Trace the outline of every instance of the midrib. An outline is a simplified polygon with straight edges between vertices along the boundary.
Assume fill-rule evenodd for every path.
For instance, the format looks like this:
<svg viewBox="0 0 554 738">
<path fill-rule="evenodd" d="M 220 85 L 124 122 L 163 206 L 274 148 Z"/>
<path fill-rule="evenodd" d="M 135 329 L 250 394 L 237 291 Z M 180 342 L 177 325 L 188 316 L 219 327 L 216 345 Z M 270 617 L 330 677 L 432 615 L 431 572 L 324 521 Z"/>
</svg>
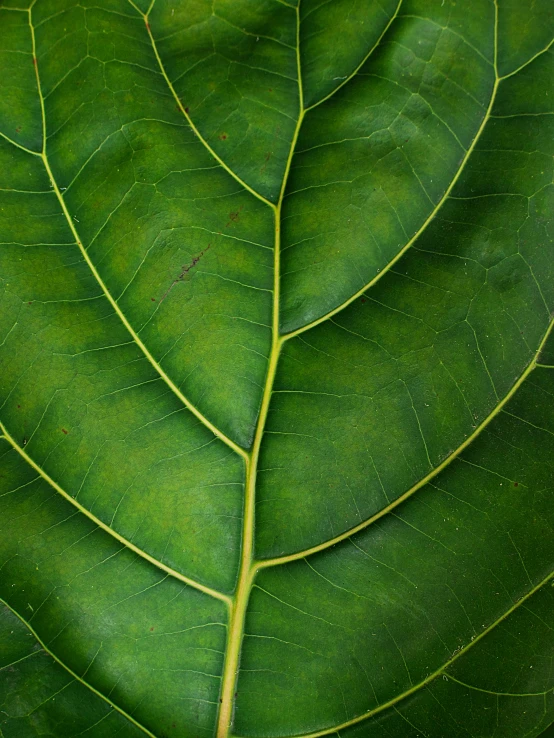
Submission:
<svg viewBox="0 0 554 738">
<path fill-rule="evenodd" d="M 300 48 L 300 0 L 296 9 L 296 55 L 299 103 L 299 113 L 286 164 L 277 204 L 267 203 L 274 211 L 274 273 L 272 319 L 272 342 L 267 371 L 253 445 L 246 461 L 246 476 L 242 547 L 238 583 L 230 610 L 229 632 L 225 658 L 216 734 L 217 738 L 228 738 L 233 722 L 233 715 L 235 688 L 237 680 L 247 607 L 252 585 L 260 564 L 253 559 L 253 552 L 255 517 L 255 500 L 257 469 L 261 444 L 266 424 L 277 366 L 282 344 L 287 339 L 280 335 L 279 327 L 280 309 L 280 258 L 281 236 L 281 211 L 294 153 L 305 112 L 301 71 Z"/>
</svg>

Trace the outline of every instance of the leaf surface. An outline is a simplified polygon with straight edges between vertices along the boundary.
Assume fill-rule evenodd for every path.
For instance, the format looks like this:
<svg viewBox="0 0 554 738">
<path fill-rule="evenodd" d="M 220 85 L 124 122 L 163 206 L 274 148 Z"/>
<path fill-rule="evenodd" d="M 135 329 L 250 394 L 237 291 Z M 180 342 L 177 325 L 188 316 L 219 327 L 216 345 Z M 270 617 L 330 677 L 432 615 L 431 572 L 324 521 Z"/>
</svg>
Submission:
<svg viewBox="0 0 554 738">
<path fill-rule="evenodd" d="M 0 432 L 0 732 L 2 737 L 303 738 L 527 738 L 540 735 L 554 720 L 552 671 L 554 427 L 553 75 L 551 6 L 548 2 L 420 0 L 214 0 L 3 0 L 0 4 Z"/>
</svg>

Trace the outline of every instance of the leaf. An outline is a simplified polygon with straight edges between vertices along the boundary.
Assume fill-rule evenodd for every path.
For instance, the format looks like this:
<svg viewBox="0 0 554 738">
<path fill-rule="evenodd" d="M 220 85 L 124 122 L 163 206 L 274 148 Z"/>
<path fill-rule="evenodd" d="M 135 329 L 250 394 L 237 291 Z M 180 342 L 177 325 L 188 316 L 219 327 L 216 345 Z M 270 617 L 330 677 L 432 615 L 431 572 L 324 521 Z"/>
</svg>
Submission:
<svg viewBox="0 0 554 738">
<path fill-rule="evenodd" d="M 398 738 L 527 738 L 540 735 L 554 720 L 553 682 L 552 495 L 554 484 L 554 298 L 551 4 L 543 0 L 456 3 L 451 0 L 257 0 L 3 0 L 0 4 L 1 463 L 0 468 L 0 732 L 3 738 L 273 737 Z"/>
</svg>

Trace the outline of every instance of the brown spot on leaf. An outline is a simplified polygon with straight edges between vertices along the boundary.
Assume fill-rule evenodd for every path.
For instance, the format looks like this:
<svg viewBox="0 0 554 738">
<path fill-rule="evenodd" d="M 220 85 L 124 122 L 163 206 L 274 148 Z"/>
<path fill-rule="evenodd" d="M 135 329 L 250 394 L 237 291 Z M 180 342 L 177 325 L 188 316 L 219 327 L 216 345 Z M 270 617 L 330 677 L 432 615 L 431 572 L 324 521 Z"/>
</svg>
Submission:
<svg viewBox="0 0 554 738">
<path fill-rule="evenodd" d="M 231 223 L 238 222 L 239 218 L 240 218 L 240 214 L 243 209 L 243 206 L 241 206 L 238 211 L 233 211 L 229 213 L 229 220 L 226 224 L 226 227 L 230 227 Z"/>
<path fill-rule="evenodd" d="M 68 431 L 64 428 L 61 429 L 64 434 L 67 435 L 68 433 Z"/>
<path fill-rule="evenodd" d="M 226 140 L 228 136 L 227 135 L 226 133 L 222 133 L 219 137 L 220 140 Z"/>
<path fill-rule="evenodd" d="M 189 272 L 200 260 L 211 246 L 209 243 L 206 248 L 199 253 L 196 257 L 194 257 L 191 263 L 187 265 L 183 265 L 181 268 L 182 270 L 180 274 L 173 281 L 166 292 L 160 300 L 160 305 L 169 294 L 174 286 L 179 282 L 184 280 L 184 279 Z"/>
</svg>

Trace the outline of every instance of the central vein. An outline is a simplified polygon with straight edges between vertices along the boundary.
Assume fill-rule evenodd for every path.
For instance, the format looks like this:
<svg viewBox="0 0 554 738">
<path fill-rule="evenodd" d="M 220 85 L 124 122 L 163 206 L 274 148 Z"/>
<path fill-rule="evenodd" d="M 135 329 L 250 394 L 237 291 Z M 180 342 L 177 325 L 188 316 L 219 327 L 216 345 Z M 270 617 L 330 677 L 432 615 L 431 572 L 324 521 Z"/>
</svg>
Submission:
<svg viewBox="0 0 554 738">
<path fill-rule="evenodd" d="M 233 719 L 233 708 L 246 613 L 250 592 L 259 564 L 254 558 L 255 494 L 258 463 L 262 439 L 264 434 L 278 361 L 282 344 L 286 338 L 279 333 L 281 223 L 281 214 L 283 201 L 294 152 L 305 112 L 302 86 L 300 52 L 300 23 L 299 6 L 296 10 L 297 38 L 296 50 L 299 103 L 299 114 L 284 172 L 282 184 L 277 204 L 267 203 L 274 211 L 275 230 L 274 241 L 274 274 L 272 320 L 272 341 L 263 395 L 252 448 L 246 460 L 245 502 L 240 565 L 237 589 L 230 608 L 229 630 L 223 676 L 216 738 L 227 738 Z"/>
</svg>

